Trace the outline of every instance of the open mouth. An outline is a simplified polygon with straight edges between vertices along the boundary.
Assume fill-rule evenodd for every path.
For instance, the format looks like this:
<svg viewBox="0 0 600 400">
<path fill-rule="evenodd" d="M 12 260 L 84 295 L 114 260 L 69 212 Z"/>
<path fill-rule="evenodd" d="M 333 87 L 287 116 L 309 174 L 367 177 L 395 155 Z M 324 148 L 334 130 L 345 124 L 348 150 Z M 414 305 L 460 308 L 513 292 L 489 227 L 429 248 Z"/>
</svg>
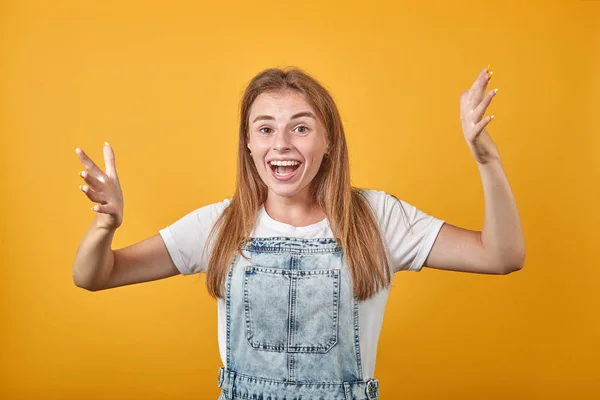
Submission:
<svg viewBox="0 0 600 400">
<path fill-rule="evenodd" d="M 295 173 L 298 169 L 300 167 L 301 163 L 297 161 L 272 161 L 268 164 L 275 177 L 280 178 L 291 178 Z"/>
<path fill-rule="evenodd" d="M 277 175 L 284 176 L 288 175 L 292 173 L 299 168 L 300 164 L 293 166 L 276 166 L 270 165 L 272 171 Z"/>
</svg>

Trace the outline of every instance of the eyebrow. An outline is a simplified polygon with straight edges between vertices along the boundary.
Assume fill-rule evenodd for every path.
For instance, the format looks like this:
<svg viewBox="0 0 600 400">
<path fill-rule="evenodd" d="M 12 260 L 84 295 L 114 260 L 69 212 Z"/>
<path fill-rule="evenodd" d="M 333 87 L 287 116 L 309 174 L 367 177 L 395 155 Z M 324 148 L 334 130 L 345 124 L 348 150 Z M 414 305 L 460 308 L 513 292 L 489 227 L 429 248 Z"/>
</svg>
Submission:
<svg viewBox="0 0 600 400">
<path fill-rule="evenodd" d="M 302 117 L 310 117 L 316 120 L 316 117 L 310 112 L 301 112 L 296 114 L 295 114 L 290 118 L 291 120 Z M 272 116 L 266 115 L 260 115 L 256 117 L 252 123 L 254 123 L 260 120 L 274 120 L 276 119 Z"/>
</svg>

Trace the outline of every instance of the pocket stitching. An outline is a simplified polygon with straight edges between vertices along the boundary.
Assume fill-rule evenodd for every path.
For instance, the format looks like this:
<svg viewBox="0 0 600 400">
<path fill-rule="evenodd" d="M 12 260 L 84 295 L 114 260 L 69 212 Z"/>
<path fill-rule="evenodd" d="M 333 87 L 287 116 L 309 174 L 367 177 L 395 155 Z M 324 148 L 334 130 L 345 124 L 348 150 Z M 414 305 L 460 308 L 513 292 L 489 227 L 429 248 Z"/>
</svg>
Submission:
<svg viewBox="0 0 600 400">
<path fill-rule="evenodd" d="M 286 270 L 274 268 L 269 268 L 253 265 L 249 265 L 244 267 L 244 302 L 246 329 L 246 339 L 250 346 L 257 350 L 299 353 L 318 353 L 323 354 L 329 352 L 337 343 L 339 339 L 339 324 L 340 274 L 340 269 L 324 270 Z M 325 276 L 333 278 L 333 302 L 331 334 L 327 342 L 319 346 L 288 346 L 288 339 L 290 334 L 289 329 L 286 333 L 285 343 L 281 345 L 266 344 L 251 340 L 255 330 L 253 327 L 250 314 L 250 300 L 248 294 L 248 272 L 258 271 L 268 274 L 290 276 L 295 275 L 307 279 Z"/>
</svg>

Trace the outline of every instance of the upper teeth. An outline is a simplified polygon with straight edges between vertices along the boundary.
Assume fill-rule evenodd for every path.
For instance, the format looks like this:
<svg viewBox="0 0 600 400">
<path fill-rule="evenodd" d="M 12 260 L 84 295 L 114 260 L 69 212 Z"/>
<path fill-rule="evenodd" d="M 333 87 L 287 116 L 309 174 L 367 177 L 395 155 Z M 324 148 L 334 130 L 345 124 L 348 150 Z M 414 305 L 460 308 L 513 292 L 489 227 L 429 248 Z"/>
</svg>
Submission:
<svg viewBox="0 0 600 400">
<path fill-rule="evenodd" d="M 288 161 L 282 161 L 272 160 L 274 161 L 270 161 L 271 166 L 272 165 L 279 166 L 290 166 L 297 165 L 300 163 L 297 161 L 292 160 Z"/>
</svg>

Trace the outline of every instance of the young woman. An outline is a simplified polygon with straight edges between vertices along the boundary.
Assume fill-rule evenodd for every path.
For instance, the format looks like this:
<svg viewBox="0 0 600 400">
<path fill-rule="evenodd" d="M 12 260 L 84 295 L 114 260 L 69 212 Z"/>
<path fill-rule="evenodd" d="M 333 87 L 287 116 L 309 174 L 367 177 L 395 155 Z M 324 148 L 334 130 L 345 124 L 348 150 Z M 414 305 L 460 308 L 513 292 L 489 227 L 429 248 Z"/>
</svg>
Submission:
<svg viewBox="0 0 600 400">
<path fill-rule="evenodd" d="M 112 237 L 123 219 L 123 199 L 111 146 L 104 143 L 105 173 L 80 149 L 75 149 L 86 169 L 81 174 L 87 185 L 80 187 L 95 204 L 96 217 L 81 243 L 72 269 L 75 285 L 94 291 L 182 274 L 207 273 L 208 292 L 218 300 L 218 339 L 223 366 L 219 371 L 220 399 L 377 399 L 379 382 L 373 377 L 378 339 L 393 273 L 403 270 L 419 271 L 424 265 L 432 268 L 490 274 L 506 274 L 521 268 L 524 262 L 524 242 L 517 209 L 495 145 L 484 128 L 492 118 L 483 116 L 496 91 L 484 93 L 491 75 L 489 68 L 482 70 L 470 89 L 461 95 L 461 121 L 465 138 L 480 168 L 486 201 L 485 221 L 483 232 L 461 229 L 429 215 L 385 192 L 353 188 L 350 183 L 348 153 L 341 119 L 332 97 L 318 82 L 299 69 L 268 69 L 255 76 L 246 89 L 241 106 L 236 190 L 232 198 L 194 210 L 147 240 L 122 249 L 111 250 Z"/>
</svg>

